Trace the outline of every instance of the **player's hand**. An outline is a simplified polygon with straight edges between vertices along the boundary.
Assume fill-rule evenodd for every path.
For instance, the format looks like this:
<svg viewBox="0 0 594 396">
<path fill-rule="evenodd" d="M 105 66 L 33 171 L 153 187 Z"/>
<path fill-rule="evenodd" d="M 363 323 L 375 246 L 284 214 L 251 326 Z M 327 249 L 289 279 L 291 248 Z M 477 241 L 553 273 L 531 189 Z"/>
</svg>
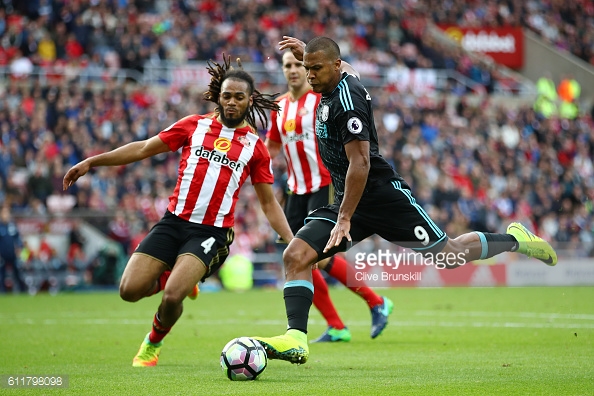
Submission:
<svg viewBox="0 0 594 396">
<path fill-rule="evenodd" d="M 82 161 L 74 166 L 68 171 L 64 177 L 63 182 L 63 191 L 67 190 L 70 186 L 76 182 L 80 177 L 84 175 L 89 171 L 90 167 L 86 161 Z"/>
<path fill-rule="evenodd" d="M 327 252 L 334 247 L 339 246 L 344 237 L 350 242 L 352 242 L 352 239 L 350 235 L 350 227 L 351 225 L 349 220 L 338 220 L 335 226 L 331 231 L 330 238 L 325 247 L 323 253 Z"/>
<path fill-rule="evenodd" d="M 295 57 L 298 61 L 302 61 L 305 47 L 305 43 L 299 39 L 289 36 L 283 36 L 283 40 L 279 42 L 279 50 L 283 51 L 286 49 L 290 49 Z"/>
</svg>

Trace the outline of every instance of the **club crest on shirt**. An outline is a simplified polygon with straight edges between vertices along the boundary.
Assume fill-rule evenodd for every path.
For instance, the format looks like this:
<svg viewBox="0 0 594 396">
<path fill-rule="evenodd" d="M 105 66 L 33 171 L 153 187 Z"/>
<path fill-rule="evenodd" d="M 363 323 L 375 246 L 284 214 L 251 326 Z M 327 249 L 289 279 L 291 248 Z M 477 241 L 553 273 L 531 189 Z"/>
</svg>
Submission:
<svg viewBox="0 0 594 396">
<path fill-rule="evenodd" d="M 296 129 L 296 120 L 294 119 L 289 119 L 291 120 L 287 120 L 284 124 L 284 127 L 285 131 L 290 132 L 295 131 Z"/>
<path fill-rule="evenodd" d="M 250 141 L 245 136 L 242 136 L 238 137 L 238 140 L 243 146 L 250 147 L 251 145 Z"/>
<path fill-rule="evenodd" d="M 347 129 L 353 134 L 360 134 L 363 128 L 362 122 L 359 118 L 355 117 L 352 117 L 348 120 L 347 125 Z"/>
<path fill-rule="evenodd" d="M 300 107 L 298 111 L 298 115 L 302 117 L 308 114 L 309 112 L 307 108 L 303 107 Z"/>
<path fill-rule="evenodd" d="M 323 122 L 327 121 L 329 116 L 329 106 L 325 105 L 322 108 L 321 114 L 321 118 Z"/>
</svg>

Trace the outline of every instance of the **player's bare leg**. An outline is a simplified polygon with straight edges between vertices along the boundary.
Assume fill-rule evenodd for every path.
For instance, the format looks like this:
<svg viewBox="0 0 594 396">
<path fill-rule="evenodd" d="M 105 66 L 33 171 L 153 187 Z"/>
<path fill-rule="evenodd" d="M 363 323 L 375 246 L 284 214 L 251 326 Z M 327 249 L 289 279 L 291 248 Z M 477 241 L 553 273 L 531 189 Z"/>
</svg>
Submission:
<svg viewBox="0 0 594 396">
<path fill-rule="evenodd" d="M 134 253 L 130 258 L 126 266 L 121 279 L 119 289 L 121 298 L 126 301 L 135 302 L 147 296 L 154 294 L 160 290 L 160 284 L 159 279 L 164 272 L 168 269 L 166 265 L 160 261 L 146 255 Z"/>
<path fill-rule="evenodd" d="M 120 295 L 123 300 L 131 302 L 135 302 L 141 299 L 155 294 L 164 289 L 171 272 L 165 264 L 158 260 L 146 255 L 138 253 L 133 253 L 125 269 L 120 282 Z M 199 289 L 196 284 L 188 295 L 189 298 L 196 299 L 199 293 Z"/>
<path fill-rule="evenodd" d="M 177 322 L 183 311 L 183 300 L 193 289 L 197 283 L 206 274 L 206 266 L 193 255 L 186 254 L 179 257 L 168 279 L 164 289 L 161 303 L 153 319 L 153 324 L 151 332 L 146 336 L 137 354 L 133 360 L 133 367 L 141 367 L 154 366 L 157 364 L 164 337 L 168 334 L 172 327 Z"/>
<path fill-rule="evenodd" d="M 489 258 L 504 252 L 513 251 L 538 259 L 548 265 L 553 267 L 557 262 L 557 254 L 550 244 L 530 231 L 520 223 L 512 223 L 508 226 L 506 234 L 487 233 L 479 232 L 472 232 L 461 235 L 454 239 L 449 239 L 442 251 L 444 253 L 463 258 L 465 262 Z M 445 266 L 447 268 L 455 268 L 465 263 L 463 262 L 458 264 Z"/>
</svg>

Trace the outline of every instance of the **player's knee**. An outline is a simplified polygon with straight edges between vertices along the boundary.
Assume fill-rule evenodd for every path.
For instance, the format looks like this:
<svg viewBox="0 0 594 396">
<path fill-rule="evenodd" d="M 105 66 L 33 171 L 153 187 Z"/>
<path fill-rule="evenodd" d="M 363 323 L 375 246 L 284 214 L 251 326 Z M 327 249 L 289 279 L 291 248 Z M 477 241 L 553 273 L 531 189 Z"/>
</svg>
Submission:
<svg viewBox="0 0 594 396">
<path fill-rule="evenodd" d="M 167 288 L 163 291 L 162 302 L 163 306 L 168 308 L 175 307 L 179 305 L 184 301 L 185 295 L 181 294 L 176 290 L 177 291 L 171 290 L 167 290 Z"/>
<path fill-rule="evenodd" d="M 283 256 L 283 261 L 284 265 L 287 270 L 298 270 L 302 268 L 302 267 L 306 267 L 309 263 L 306 262 L 305 254 L 302 250 L 294 248 L 289 247 L 284 251 Z"/>
<path fill-rule="evenodd" d="M 434 254 L 432 258 L 444 269 L 455 269 L 464 264 L 468 261 L 466 255 L 468 251 L 465 239 L 456 238 L 454 239 L 449 239 L 447 243 L 444 247 L 441 252 Z"/>
<path fill-rule="evenodd" d="M 129 284 L 125 282 L 121 282 L 120 285 L 119 290 L 120 296 L 124 301 L 131 302 L 135 302 L 139 300 L 143 297 L 141 293 L 133 288 L 129 286 Z"/>
</svg>

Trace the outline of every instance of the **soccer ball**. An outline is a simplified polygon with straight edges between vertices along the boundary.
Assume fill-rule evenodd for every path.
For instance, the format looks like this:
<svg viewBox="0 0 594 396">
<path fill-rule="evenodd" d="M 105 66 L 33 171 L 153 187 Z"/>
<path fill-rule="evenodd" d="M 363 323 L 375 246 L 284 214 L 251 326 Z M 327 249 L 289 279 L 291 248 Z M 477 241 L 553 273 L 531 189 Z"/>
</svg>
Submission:
<svg viewBox="0 0 594 396">
<path fill-rule="evenodd" d="M 255 380 L 265 369 L 267 365 L 267 355 L 264 349 L 258 341 L 248 337 L 239 337 L 228 342 L 222 350 L 220 360 L 220 364 L 226 376 L 231 380 Z"/>
</svg>

